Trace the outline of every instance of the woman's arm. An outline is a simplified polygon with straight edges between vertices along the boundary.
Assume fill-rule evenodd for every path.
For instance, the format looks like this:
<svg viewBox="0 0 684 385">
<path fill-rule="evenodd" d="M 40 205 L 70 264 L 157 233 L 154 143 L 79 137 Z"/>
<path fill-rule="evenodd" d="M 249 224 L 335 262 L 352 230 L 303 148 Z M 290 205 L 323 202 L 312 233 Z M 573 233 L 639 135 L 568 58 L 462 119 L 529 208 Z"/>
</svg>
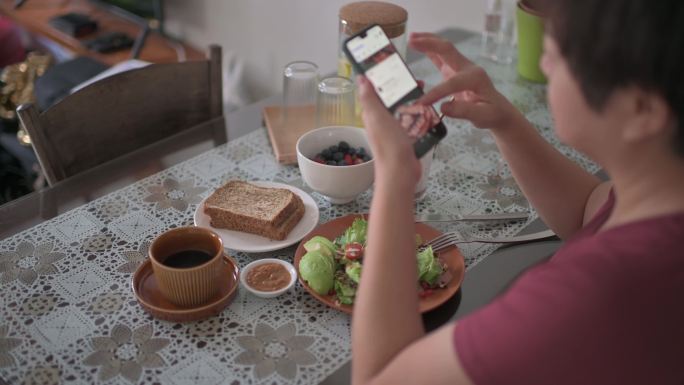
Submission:
<svg viewBox="0 0 684 385">
<path fill-rule="evenodd" d="M 410 139 L 398 123 L 383 106 L 372 88 L 362 77 L 359 81 L 359 95 L 363 108 L 363 115 L 375 161 L 375 186 L 370 214 L 367 244 L 362 275 L 354 308 L 354 316 L 352 322 L 352 384 L 468 384 L 454 352 L 452 336 L 453 326 L 449 325 L 426 337 L 418 307 L 417 283 L 418 279 L 415 249 L 415 228 L 413 214 L 415 184 L 419 177 L 420 167 L 415 157 Z"/>
<path fill-rule="evenodd" d="M 593 192 L 601 183 L 599 179 L 586 171 L 559 152 L 541 137 L 536 130 L 520 113 L 511 119 L 509 126 L 491 130 L 501 154 L 505 158 L 520 189 L 548 226 L 562 239 L 570 237 L 584 225 L 588 201 Z"/>
<path fill-rule="evenodd" d="M 445 80 L 421 98 L 420 103 L 431 104 L 449 96 L 454 96 L 454 101 L 442 104 L 441 110 L 448 116 L 468 120 L 478 127 L 490 129 L 501 153 L 508 163 L 517 182 L 526 197 L 542 218 L 561 238 L 569 237 L 582 227 L 588 200 L 595 188 L 600 184 L 600 180 L 569 160 L 543 139 L 536 130 L 514 106 L 495 89 L 485 71 L 460 54 L 451 43 L 431 34 L 420 33 L 411 35 L 410 46 L 426 54 L 441 72 Z"/>
<path fill-rule="evenodd" d="M 583 224 L 586 225 L 590 221 L 591 221 L 600 208 L 604 205 L 608 198 L 610 192 L 613 187 L 613 183 L 611 181 L 607 181 L 601 183 L 593 190 L 588 199 L 585 207 Z"/>
<path fill-rule="evenodd" d="M 450 323 L 403 348 L 386 364 L 384 368 L 369 381 L 363 381 L 353 382 L 353 384 L 383 384 L 391 385 L 410 384 L 433 385 L 472 385 L 473 383 L 467 375 L 458 358 L 455 350 L 454 329 L 457 325 Z M 353 366 L 357 363 L 353 360 Z"/>
</svg>

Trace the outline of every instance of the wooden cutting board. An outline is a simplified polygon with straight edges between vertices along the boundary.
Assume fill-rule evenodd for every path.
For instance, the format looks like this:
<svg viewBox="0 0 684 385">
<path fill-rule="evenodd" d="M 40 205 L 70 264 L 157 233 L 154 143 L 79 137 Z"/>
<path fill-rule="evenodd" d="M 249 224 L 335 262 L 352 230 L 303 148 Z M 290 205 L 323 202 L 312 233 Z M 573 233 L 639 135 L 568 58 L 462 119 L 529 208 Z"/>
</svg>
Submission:
<svg viewBox="0 0 684 385">
<path fill-rule="evenodd" d="M 286 119 L 283 115 L 284 109 L 282 106 L 266 106 L 263 111 L 264 119 L 275 157 L 279 163 L 286 164 L 297 164 L 296 145 L 299 138 L 305 133 L 315 128 L 315 104 L 310 106 L 292 107 L 288 110 Z"/>
</svg>

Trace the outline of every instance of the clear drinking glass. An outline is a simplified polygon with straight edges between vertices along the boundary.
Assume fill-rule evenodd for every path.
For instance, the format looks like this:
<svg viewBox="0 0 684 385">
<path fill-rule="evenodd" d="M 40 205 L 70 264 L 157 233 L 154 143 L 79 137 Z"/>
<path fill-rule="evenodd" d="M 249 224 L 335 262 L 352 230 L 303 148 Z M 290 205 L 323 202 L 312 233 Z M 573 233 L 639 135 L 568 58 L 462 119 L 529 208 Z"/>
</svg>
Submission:
<svg viewBox="0 0 684 385">
<path fill-rule="evenodd" d="M 481 55 L 497 62 L 507 64 L 512 63 L 515 50 L 515 0 L 488 0 L 483 33 L 482 38 Z"/>
<path fill-rule="evenodd" d="M 283 72 L 283 119 L 287 124 L 287 121 L 301 116 L 308 110 L 315 108 L 316 102 L 316 89 L 319 78 L 318 66 L 312 62 L 304 61 L 295 61 L 286 65 Z"/>
<path fill-rule="evenodd" d="M 353 126 L 355 121 L 355 108 L 354 85 L 348 78 L 337 76 L 332 76 L 323 79 L 318 85 L 317 102 L 316 127 L 339 125 Z"/>
</svg>

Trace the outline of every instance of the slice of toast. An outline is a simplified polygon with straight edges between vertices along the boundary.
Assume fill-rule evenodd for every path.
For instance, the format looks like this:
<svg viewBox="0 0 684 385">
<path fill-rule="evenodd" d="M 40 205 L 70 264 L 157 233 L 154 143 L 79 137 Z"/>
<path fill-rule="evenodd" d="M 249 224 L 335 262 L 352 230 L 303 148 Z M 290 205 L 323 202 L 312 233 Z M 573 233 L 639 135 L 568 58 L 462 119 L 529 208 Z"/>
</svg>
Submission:
<svg viewBox="0 0 684 385">
<path fill-rule="evenodd" d="M 278 240 L 283 240 L 302 218 L 304 213 L 304 206 L 300 197 L 288 189 L 260 187 L 243 181 L 230 181 L 216 190 L 204 203 L 204 212 L 211 217 L 211 227 L 247 232 Z"/>
</svg>

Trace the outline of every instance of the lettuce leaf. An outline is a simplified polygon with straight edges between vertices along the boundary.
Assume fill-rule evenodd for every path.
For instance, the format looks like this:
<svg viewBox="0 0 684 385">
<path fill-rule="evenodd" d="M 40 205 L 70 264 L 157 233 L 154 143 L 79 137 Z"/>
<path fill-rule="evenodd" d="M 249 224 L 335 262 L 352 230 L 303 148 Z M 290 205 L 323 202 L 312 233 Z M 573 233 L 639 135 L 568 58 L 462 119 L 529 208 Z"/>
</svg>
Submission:
<svg viewBox="0 0 684 385">
<path fill-rule="evenodd" d="M 356 218 L 353 222 L 351 226 L 346 230 L 343 236 L 344 238 L 344 244 L 351 243 L 355 242 L 364 245 L 366 241 L 366 238 L 368 225 L 367 221 L 362 218 Z"/>
<path fill-rule="evenodd" d="M 349 305 L 353 304 L 356 292 L 356 288 L 349 282 L 347 282 L 343 279 L 335 279 L 334 284 L 334 288 L 338 299 L 341 304 Z"/>
<path fill-rule="evenodd" d="M 362 267 L 361 263 L 355 261 L 348 264 L 346 265 L 345 270 L 346 273 L 349 278 L 357 284 L 359 284 Z"/>
<path fill-rule="evenodd" d="M 417 256 L 418 272 L 419 280 L 427 283 L 430 285 L 434 285 L 443 271 L 443 269 L 437 258 L 436 259 L 431 247 L 429 247 L 418 253 Z"/>
</svg>

